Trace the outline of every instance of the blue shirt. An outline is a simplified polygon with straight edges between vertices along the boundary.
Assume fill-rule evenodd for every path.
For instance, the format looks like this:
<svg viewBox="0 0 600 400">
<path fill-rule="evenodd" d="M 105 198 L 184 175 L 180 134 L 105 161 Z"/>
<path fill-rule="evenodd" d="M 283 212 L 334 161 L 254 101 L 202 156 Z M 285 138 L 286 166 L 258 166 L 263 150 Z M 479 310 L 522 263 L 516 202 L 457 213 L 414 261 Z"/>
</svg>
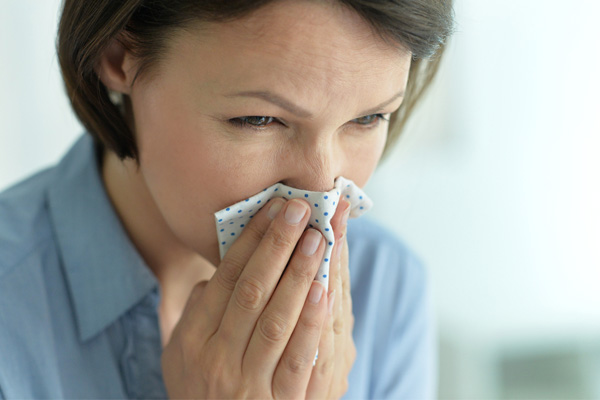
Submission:
<svg viewBox="0 0 600 400">
<path fill-rule="evenodd" d="M 90 136 L 84 133 L 57 166 L 42 170 L 0 194 L 0 398 L 167 398 L 160 363 L 162 349 L 157 308 L 160 301 L 160 288 L 157 280 L 145 263 L 127 235 L 105 191 L 99 169 L 99 152 Z M 349 388 L 344 398 L 368 399 L 423 399 L 435 397 L 436 377 L 436 351 L 428 299 L 426 273 L 419 259 L 392 233 L 367 217 L 348 221 L 349 262 L 355 326 L 353 333 L 357 356 L 349 377 Z"/>
</svg>

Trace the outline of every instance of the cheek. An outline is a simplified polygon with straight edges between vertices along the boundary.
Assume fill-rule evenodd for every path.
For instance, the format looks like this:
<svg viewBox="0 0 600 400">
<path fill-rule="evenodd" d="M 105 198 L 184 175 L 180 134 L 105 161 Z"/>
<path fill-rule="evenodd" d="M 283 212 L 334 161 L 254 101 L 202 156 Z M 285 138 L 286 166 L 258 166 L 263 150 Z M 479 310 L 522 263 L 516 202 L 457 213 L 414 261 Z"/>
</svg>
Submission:
<svg viewBox="0 0 600 400">
<path fill-rule="evenodd" d="M 190 247 L 198 249 L 202 244 L 215 240 L 214 212 L 257 192 L 262 186 L 265 180 L 263 176 L 266 169 L 258 167 L 256 160 L 264 160 L 264 154 L 248 151 L 240 145 L 235 145 L 222 134 L 222 129 L 213 122 L 199 116 L 191 110 L 187 110 L 184 105 L 169 100 L 169 96 L 150 96 L 154 99 L 161 98 L 165 101 L 155 101 L 134 103 L 138 144 L 140 153 L 141 174 L 158 210 L 171 230 L 179 239 Z"/>
<path fill-rule="evenodd" d="M 362 142 L 360 146 L 355 146 L 351 154 L 347 158 L 347 173 L 346 177 L 350 179 L 361 188 L 365 186 L 371 177 L 377 166 L 383 152 L 387 138 L 387 126 L 371 138 Z"/>
</svg>

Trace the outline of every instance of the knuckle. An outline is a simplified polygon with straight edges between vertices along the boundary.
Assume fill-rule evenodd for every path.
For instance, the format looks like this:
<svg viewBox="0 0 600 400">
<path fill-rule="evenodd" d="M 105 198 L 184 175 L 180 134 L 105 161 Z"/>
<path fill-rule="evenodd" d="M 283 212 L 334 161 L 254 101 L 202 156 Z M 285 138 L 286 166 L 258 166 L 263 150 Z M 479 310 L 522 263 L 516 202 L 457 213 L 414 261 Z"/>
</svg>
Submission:
<svg viewBox="0 0 600 400">
<path fill-rule="evenodd" d="M 271 342 L 282 342 L 285 338 L 288 327 L 288 325 L 285 320 L 276 316 L 272 315 L 268 315 L 262 317 L 259 322 L 260 331 L 264 338 Z"/>
<path fill-rule="evenodd" d="M 327 376 L 331 374 L 334 366 L 334 362 L 333 358 L 329 357 L 327 358 L 323 357 L 319 357 L 318 361 L 315 368 L 317 369 L 316 372 L 319 375 L 323 377 Z"/>
<path fill-rule="evenodd" d="M 278 379 L 274 379 L 272 383 L 272 394 L 269 398 L 277 399 L 281 399 L 290 398 L 289 389 L 290 391 L 290 386 L 287 380 Z"/>
<path fill-rule="evenodd" d="M 233 291 L 235 287 L 243 268 L 241 264 L 237 262 L 229 254 L 229 257 L 225 257 L 220 264 L 218 273 L 216 273 L 216 279 L 220 286 L 229 292 Z"/>
<path fill-rule="evenodd" d="M 267 241 L 272 250 L 277 253 L 282 252 L 286 252 L 288 249 L 293 248 L 294 244 L 295 244 L 292 238 L 286 235 L 285 233 L 275 229 L 273 229 L 267 232 L 266 238 L 267 236 Z"/>
<path fill-rule="evenodd" d="M 295 287 L 297 287 L 299 291 L 308 290 L 308 289 L 315 277 L 316 272 L 313 268 L 309 268 L 305 265 L 301 265 L 300 263 L 296 262 L 290 262 L 288 267 L 286 273 L 291 280 Z M 318 267 L 318 263 L 316 266 Z"/>
<path fill-rule="evenodd" d="M 235 301 L 239 307 L 247 311 L 255 311 L 259 309 L 262 303 L 262 301 L 265 295 L 265 290 L 262 284 L 258 281 L 250 277 L 239 279 L 235 295 Z"/>
<path fill-rule="evenodd" d="M 320 331 L 322 327 L 322 321 L 316 317 L 304 317 L 306 318 L 301 318 L 298 323 L 305 332 L 306 333 L 316 333 Z"/>
<path fill-rule="evenodd" d="M 214 337 L 214 342 L 210 344 L 212 348 L 222 348 L 227 346 L 226 343 L 231 343 L 234 339 L 235 335 L 230 328 L 224 326 L 226 325 L 221 325 L 215 333 L 213 337 Z"/>
<path fill-rule="evenodd" d="M 326 318 L 324 329 L 326 330 L 327 334 L 331 334 L 332 336 L 333 329 L 333 325 L 335 317 L 334 315 L 328 315 Z"/>
<path fill-rule="evenodd" d="M 333 330 L 336 335 L 340 335 L 344 333 L 344 323 L 343 319 L 339 318 L 333 322 Z"/>
<path fill-rule="evenodd" d="M 312 359 L 310 359 L 304 355 L 299 353 L 291 353 L 284 357 L 284 362 L 287 369 L 294 374 L 300 374 L 304 372 L 308 368 L 309 364 L 312 366 Z"/>
<path fill-rule="evenodd" d="M 255 221 L 256 220 L 252 220 L 245 229 L 242 234 L 248 236 L 254 242 L 258 243 L 262 239 L 264 234 L 265 234 L 265 230 L 261 228 L 254 224 L 251 223 Z"/>
</svg>

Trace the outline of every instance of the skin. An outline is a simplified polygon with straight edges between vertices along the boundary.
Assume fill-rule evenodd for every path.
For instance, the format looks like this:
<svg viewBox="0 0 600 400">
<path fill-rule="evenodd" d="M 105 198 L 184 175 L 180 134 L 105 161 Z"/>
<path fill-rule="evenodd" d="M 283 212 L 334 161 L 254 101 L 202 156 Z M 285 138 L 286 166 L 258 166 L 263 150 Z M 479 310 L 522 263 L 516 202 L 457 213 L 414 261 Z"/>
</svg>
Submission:
<svg viewBox="0 0 600 400">
<path fill-rule="evenodd" d="M 111 152 L 105 152 L 101 175 L 112 202 L 134 244 L 160 282 L 162 295 L 159 312 L 166 364 L 202 374 L 201 367 L 169 355 L 196 347 L 200 354 L 223 329 L 239 302 L 219 310 L 217 298 L 232 299 L 240 296 L 238 289 L 227 292 L 219 282 L 218 273 L 245 259 L 236 271 L 241 280 L 245 272 L 264 269 L 253 260 L 271 251 L 279 260 L 263 273 L 267 301 L 287 265 L 295 262 L 315 277 L 323 244 L 311 259 L 293 251 L 307 225 L 308 215 L 298 226 L 277 225 L 290 203 L 304 200 L 288 202 L 272 224 L 266 216 L 254 218 L 221 262 L 213 213 L 278 183 L 313 191 L 330 191 L 337 176 L 347 177 L 363 188 L 374 171 L 385 146 L 388 122 L 362 113 L 392 99 L 379 111 L 386 118 L 401 105 L 402 97 L 396 96 L 406 88 L 411 54 L 384 43 L 358 15 L 338 5 L 312 2 L 280 1 L 269 5 L 237 22 L 194 25 L 174 36 L 156 73 L 134 80 L 138 61 L 115 41 L 102 55 L 95 71 L 108 88 L 125 94 L 127 118 L 135 133 L 140 155 L 140 171 L 132 159 L 120 160 Z M 351 335 L 353 322 L 343 213 L 348 204 L 342 201 L 332 223 L 341 252 L 333 259 L 329 292 L 314 309 L 304 304 L 312 278 L 298 292 L 271 301 L 272 311 L 264 303 L 255 314 L 249 312 L 252 324 L 274 310 L 294 310 L 280 354 L 301 348 L 309 354 L 319 345 L 319 362 L 324 368 L 307 369 L 293 395 L 341 397 L 355 353 Z M 164 368 L 167 387 L 183 387 L 188 392 L 168 393 L 172 396 L 221 396 L 215 383 L 200 388 L 177 381 L 187 374 L 170 377 Z M 230 94 L 270 90 L 312 114 L 300 116 L 262 99 Z M 321 322 L 314 343 L 293 343 L 292 329 L 303 317 Z M 274 382 L 294 380 L 281 369 L 272 368 L 269 397 L 284 392 Z M 245 231 L 253 231 L 268 244 L 277 228 L 288 241 L 286 246 L 262 246 Z M 231 123 L 232 119 L 255 116 L 274 117 L 266 120 L 251 119 L 264 127 L 241 127 Z M 265 396 L 265 392 L 251 390 L 244 386 L 227 393 L 232 396 Z M 206 340 L 184 341 L 193 330 L 204 329 Z M 205 359 L 235 360 L 236 354 L 206 354 Z M 259 356 L 247 370 L 270 370 L 258 364 Z M 267 386 L 263 376 L 238 382 L 261 382 Z M 207 319 L 202 329 L 189 321 Z M 332 315 L 326 319 L 328 303 L 333 303 Z M 239 339 L 248 345 L 249 336 Z M 330 299 L 335 290 L 337 301 Z M 243 366 L 251 361 L 239 360 Z"/>
</svg>

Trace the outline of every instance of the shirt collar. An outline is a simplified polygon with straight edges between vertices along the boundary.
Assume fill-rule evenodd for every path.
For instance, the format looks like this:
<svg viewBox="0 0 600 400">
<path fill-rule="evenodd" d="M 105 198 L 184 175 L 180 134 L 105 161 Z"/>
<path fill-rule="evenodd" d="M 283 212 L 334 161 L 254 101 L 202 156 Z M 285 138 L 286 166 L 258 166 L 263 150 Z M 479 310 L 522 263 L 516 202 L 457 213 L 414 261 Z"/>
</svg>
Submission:
<svg viewBox="0 0 600 400">
<path fill-rule="evenodd" d="M 86 341 L 104 329 L 153 290 L 158 290 L 158 282 L 130 240 L 119 219 L 105 190 L 100 174 L 93 140 L 89 134 L 83 134 L 55 168 L 55 178 L 50 187 L 48 195 L 50 216 L 52 222 L 75 310 L 80 340 Z"/>
</svg>

